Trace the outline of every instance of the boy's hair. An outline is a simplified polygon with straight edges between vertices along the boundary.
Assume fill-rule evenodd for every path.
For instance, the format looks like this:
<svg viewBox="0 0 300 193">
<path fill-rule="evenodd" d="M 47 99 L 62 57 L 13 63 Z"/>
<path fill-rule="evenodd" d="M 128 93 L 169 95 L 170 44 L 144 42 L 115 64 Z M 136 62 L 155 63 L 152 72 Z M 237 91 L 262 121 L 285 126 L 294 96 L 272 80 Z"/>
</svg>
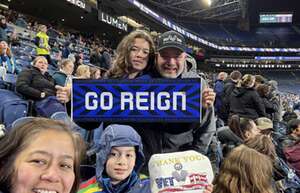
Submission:
<svg viewBox="0 0 300 193">
<path fill-rule="evenodd" d="M 300 124 L 300 119 L 293 119 L 289 121 L 288 124 L 288 133 L 291 134 L 297 127 L 298 129 L 298 127 Z"/>
</svg>

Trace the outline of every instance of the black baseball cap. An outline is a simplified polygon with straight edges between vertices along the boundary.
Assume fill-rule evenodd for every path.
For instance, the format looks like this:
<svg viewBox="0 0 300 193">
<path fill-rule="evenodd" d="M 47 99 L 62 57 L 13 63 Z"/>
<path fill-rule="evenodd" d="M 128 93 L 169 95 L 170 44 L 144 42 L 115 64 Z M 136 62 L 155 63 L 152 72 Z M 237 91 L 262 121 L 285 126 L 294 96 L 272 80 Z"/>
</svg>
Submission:
<svg viewBox="0 0 300 193">
<path fill-rule="evenodd" d="M 186 48 L 185 38 L 179 33 L 175 31 L 169 31 L 160 35 L 157 40 L 158 44 L 157 45 L 157 51 L 159 51 L 165 48 L 176 48 L 182 51 L 183 52 L 185 52 Z"/>
</svg>

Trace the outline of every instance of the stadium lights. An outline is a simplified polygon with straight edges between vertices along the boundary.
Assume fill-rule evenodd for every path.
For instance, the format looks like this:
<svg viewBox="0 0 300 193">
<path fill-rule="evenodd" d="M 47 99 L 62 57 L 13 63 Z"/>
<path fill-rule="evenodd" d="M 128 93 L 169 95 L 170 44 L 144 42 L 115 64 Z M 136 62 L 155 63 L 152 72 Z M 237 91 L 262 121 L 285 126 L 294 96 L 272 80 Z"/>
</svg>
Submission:
<svg viewBox="0 0 300 193">
<path fill-rule="evenodd" d="M 144 27 L 142 26 L 144 25 L 140 24 L 134 20 L 126 16 L 121 16 L 117 18 L 124 22 L 135 28 L 139 28 Z"/>
<path fill-rule="evenodd" d="M 0 3 L 0 7 L 5 9 L 8 10 L 10 8 L 8 6 Z"/>
<path fill-rule="evenodd" d="M 204 3 L 208 6 L 210 7 L 212 3 L 212 0 L 204 0 Z"/>
</svg>

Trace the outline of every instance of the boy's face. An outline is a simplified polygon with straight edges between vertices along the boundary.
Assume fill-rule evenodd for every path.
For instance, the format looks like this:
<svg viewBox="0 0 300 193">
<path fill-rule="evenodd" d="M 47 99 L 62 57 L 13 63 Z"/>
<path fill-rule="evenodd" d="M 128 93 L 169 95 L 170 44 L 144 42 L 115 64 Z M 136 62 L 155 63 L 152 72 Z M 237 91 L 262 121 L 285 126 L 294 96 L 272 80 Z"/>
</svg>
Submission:
<svg viewBox="0 0 300 193">
<path fill-rule="evenodd" d="M 123 147 L 114 147 L 111 149 L 111 153 L 109 154 L 108 159 L 106 165 L 106 172 L 111 179 L 111 183 L 113 184 L 117 184 L 127 178 L 132 172 L 135 165 L 136 157 L 135 148 L 133 147 L 127 147 L 121 146 Z"/>
</svg>

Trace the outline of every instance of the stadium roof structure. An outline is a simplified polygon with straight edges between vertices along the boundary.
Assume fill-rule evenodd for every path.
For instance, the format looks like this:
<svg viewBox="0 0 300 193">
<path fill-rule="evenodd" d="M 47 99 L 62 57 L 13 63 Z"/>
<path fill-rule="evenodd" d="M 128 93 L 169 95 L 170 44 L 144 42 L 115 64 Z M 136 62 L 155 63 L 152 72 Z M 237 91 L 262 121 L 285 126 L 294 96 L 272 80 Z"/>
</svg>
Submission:
<svg viewBox="0 0 300 193">
<path fill-rule="evenodd" d="M 186 20 L 197 21 L 220 22 L 237 21 L 241 19 L 245 19 L 249 17 L 251 23 L 257 23 L 258 15 L 259 12 L 293 12 L 294 16 L 294 21 L 299 23 L 300 19 L 300 7 L 298 6 L 299 2 L 298 0 L 233 0 L 140 0 L 140 2 L 158 11 L 163 14 L 167 15 L 177 21 L 182 21 Z M 207 5 L 207 2 L 210 2 L 210 6 Z"/>
<path fill-rule="evenodd" d="M 178 19 L 206 20 L 222 21 L 227 20 L 235 20 L 243 14 L 246 16 L 246 13 L 248 4 L 248 0 L 152 0 L 146 1 L 148 0 L 142 0 L 142 2 L 150 6 L 158 8 L 162 12 Z"/>
</svg>

